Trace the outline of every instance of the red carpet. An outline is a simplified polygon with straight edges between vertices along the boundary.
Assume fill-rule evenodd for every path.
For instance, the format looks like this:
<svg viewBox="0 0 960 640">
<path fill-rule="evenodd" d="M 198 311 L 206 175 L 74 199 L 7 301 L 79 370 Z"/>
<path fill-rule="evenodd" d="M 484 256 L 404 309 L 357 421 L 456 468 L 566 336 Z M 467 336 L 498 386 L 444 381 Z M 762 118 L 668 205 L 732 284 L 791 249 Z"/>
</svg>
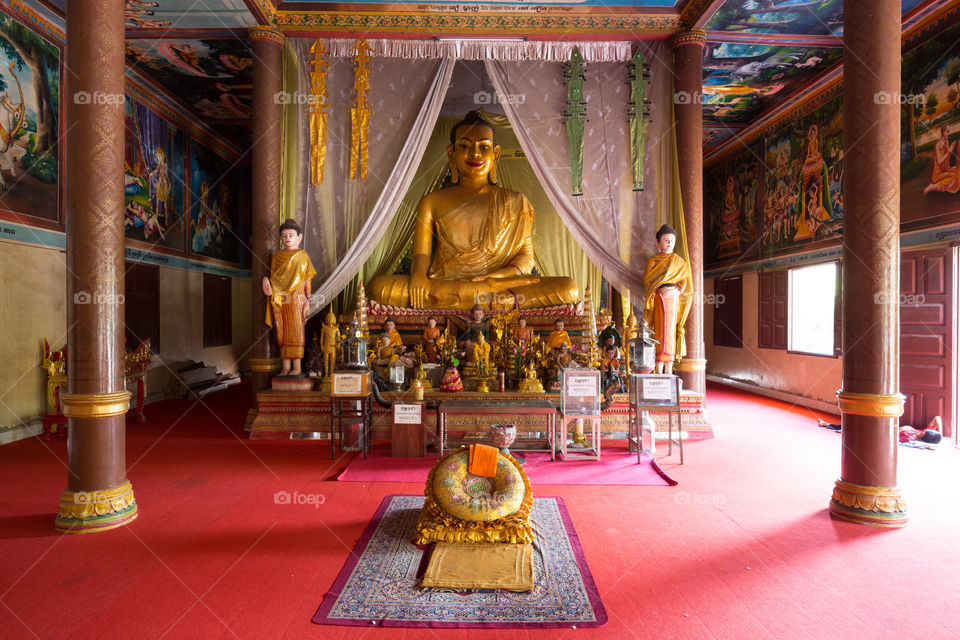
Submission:
<svg viewBox="0 0 960 640">
<path fill-rule="evenodd" d="M 840 467 L 840 436 L 816 426 L 815 414 L 718 386 L 708 386 L 707 404 L 719 437 L 685 447 L 685 466 L 661 457 L 661 464 L 679 483 L 678 487 L 553 485 L 540 494 L 563 497 L 610 619 L 605 628 L 569 630 L 438 630 L 318 627 L 309 621 L 386 494 L 419 494 L 417 483 L 358 483 L 333 481 L 351 458 L 331 460 L 327 443 L 312 441 L 249 441 L 242 429 L 250 390 L 243 385 L 195 404 L 179 400 L 146 407 L 147 423 L 128 425 L 127 461 L 141 516 L 129 526 L 103 533 L 63 537 L 52 530 L 56 506 L 67 477 L 65 443 L 31 439 L 0 447 L 0 627 L 3 638 L 292 638 L 353 639 L 560 640 L 564 638 L 817 639 L 953 639 L 960 624 L 956 603 L 956 576 L 960 574 L 960 452 L 946 445 L 933 452 L 900 448 L 900 482 L 910 510 L 910 524 L 902 530 L 880 530 L 831 520 L 825 510 Z"/>
<path fill-rule="evenodd" d="M 666 486 L 676 485 L 676 481 L 664 473 L 654 459 L 644 454 L 642 463 L 638 464 L 636 453 L 628 452 L 624 442 L 603 444 L 600 461 L 577 459 L 566 461 L 557 453 L 557 461 L 551 462 L 549 453 L 535 452 L 518 452 L 526 461 L 523 467 L 533 486 L 558 484 L 573 485 L 633 485 Z M 374 448 L 371 455 L 365 460 L 361 457 L 356 457 L 338 477 L 339 481 L 356 482 L 401 482 L 424 483 L 430 469 L 440 456 L 436 454 L 425 458 L 390 458 L 388 445 Z"/>
</svg>

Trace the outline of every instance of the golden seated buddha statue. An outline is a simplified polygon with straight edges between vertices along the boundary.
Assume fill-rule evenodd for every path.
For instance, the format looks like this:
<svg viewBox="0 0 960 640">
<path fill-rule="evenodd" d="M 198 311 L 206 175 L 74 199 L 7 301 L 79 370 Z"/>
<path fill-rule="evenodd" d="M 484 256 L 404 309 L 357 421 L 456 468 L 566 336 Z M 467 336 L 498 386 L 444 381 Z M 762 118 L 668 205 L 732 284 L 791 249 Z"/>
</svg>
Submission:
<svg viewBox="0 0 960 640">
<path fill-rule="evenodd" d="M 426 195 L 419 203 L 416 220 L 411 274 L 374 277 L 369 287 L 370 297 L 382 304 L 401 307 L 468 310 L 478 303 L 486 309 L 539 308 L 576 303 L 579 299 L 577 283 L 569 277 L 545 277 L 532 275 L 534 254 L 531 235 L 534 211 L 525 195 L 500 187 L 496 182 L 496 168 L 500 153 L 493 126 L 474 111 L 453 127 L 447 152 L 453 185 Z M 432 246 L 436 234 L 437 246 Z"/>
</svg>

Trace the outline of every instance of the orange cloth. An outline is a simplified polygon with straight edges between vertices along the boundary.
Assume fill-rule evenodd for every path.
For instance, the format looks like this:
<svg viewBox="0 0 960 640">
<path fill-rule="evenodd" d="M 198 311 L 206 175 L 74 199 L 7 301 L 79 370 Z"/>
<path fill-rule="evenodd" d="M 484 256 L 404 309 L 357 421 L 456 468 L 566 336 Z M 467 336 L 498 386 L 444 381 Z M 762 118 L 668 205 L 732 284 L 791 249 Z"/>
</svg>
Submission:
<svg viewBox="0 0 960 640">
<path fill-rule="evenodd" d="M 481 444 L 470 445 L 468 470 L 471 474 L 479 476 L 494 478 L 496 474 L 499 452 L 497 448 Z"/>
</svg>

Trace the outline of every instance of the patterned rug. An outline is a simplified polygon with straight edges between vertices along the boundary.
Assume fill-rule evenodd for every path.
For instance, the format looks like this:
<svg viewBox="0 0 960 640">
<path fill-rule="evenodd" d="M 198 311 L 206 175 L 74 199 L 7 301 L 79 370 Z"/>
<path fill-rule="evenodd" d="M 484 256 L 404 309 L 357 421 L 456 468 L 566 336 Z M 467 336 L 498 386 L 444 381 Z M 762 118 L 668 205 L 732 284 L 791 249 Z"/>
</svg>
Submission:
<svg viewBox="0 0 960 640">
<path fill-rule="evenodd" d="M 535 588 L 531 591 L 517 593 L 501 590 L 477 590 L 423 589 L 418 587 L 429 557 L 430 546 L 414 546 L 411 541 L 424 496 L 393 496 L 386 497 L 314 617 L 314 624 L 404 627 L 568 628 L 600 627 L 607 622 L 607 616 L 563 500 L 555 497 L 535 498 L 531 516 L 535 532 L 533 563 Z"/>
</svg>

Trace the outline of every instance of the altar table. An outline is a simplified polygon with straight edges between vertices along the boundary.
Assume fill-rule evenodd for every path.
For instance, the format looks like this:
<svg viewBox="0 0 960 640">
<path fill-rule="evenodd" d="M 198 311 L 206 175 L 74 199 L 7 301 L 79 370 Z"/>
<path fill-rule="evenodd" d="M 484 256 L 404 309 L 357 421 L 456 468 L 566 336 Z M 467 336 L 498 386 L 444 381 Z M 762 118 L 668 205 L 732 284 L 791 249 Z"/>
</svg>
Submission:
<svg viewBox="0 0 960 640">
<path fill-rule="evenodd" d="M 555 460 L 556 448 L 557 407 L 553 402 L 545 400 L 493 400 L 479 399 L 471 401 L 448 400 L 441 403 L 437 410 L 437 428 L 441 458 L 447 449 L 452 449 L 447 444 L 470 444 L 476 441 L 465 440 L 447 443 L 447 416 L 457 414 L 494 415 L 542 415 L 546 417 L 547 436 L 545 445 L 541 448 L 524 448 L 525 451 L 550 451 L 551 460 Z"/>
</svg>

